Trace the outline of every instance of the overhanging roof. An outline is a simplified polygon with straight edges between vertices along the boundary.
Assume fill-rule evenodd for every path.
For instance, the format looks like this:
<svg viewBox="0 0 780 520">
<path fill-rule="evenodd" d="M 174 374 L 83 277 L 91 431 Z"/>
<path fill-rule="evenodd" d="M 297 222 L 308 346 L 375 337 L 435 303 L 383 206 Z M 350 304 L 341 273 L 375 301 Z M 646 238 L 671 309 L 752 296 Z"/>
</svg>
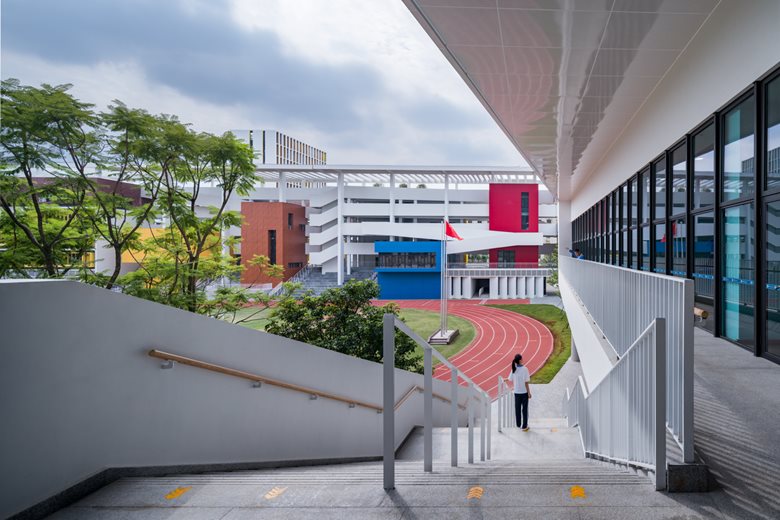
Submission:
<svg viewBox="0 0 780 520">
<path fill-rule="evenodd" d="M 532 170 L 507 167 L 486 167 L 482 168 L 470 167 L 393 166 L 392 166 L 320 165 L 262 165 L 255 170 L 265 181 L 276 182 L 284 171 L 287 181 L 320 182 L 335 182 L 339 174 L 343 174 L 346 183 L 388 183 L 390 174 L 394 174 L 396 184 L 404 183 L 414 185 L 423 183 L 444 184 L 445 175 L 451 184 L 527 183 L 538 183 L 538 178 Z"/>
<path fill-rule="evenodd" d="M 598 164 L 721 0 L 404 0 L 406 5 L 516 147 L 552 192 L 566 201 L 572 176 L 589 174 Z"/>
</svg>

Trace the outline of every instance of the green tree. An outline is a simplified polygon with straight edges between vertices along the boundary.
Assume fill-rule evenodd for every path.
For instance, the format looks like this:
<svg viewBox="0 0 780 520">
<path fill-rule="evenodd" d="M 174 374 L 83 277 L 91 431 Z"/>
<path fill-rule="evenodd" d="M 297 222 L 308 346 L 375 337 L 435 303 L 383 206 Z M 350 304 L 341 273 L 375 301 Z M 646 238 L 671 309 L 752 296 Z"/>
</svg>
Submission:
<svg viewBox="0 0 780 520">
<path fill-rule="evenodd" d="M 341 287 L 327 290 L 321 296 L 305 295 L 299 302 L 292 298 L 283 298 L 273 309 L 265 330 L 268 332 L 361 358 L 381 363 L 383 356 L 383 317 L 385 313 L 399 314 L 398 305 L 390 304 L 380 307 L 371 304 L 371 300 L 379 297 L 379 287 L 375 281 L 367 280 L 362 281 L 350 280 Z M 396 366 L 403 369 L 421 372 L 419 357 L 414 356 L 414 342 L 400 331 L 396 331 Z"/>
<path fill-rule="evenodd" d="M 83 211 L 88 206 L 86 198 L 88 188 L 83 175 L 94 168 L 100 153 L 100 142 L 97 130 L 98 120 L 90 104 L 82 103 L 69 94 L 70 85 L 49 86 L 45 84 L 38 88 L 20 85 L 19 80 L 9 79 L 2 82 L 0 97 L 0 207 L 16 229 L 12 235 L 11 251 L 23 250 L 24 272 L 35 273 L 41 270 L 49 277 L 59 277 L 69 270 L 73 262 L 63 260 L 81 252 L 74 242 L 84 238 Z M 20 243 L 22 236 L 28 241 L 27 245 Z M 21 261 L 11 261 L 18 269 Z M 3 238 L 6 251 L 10 248 Z"/>
</svg>

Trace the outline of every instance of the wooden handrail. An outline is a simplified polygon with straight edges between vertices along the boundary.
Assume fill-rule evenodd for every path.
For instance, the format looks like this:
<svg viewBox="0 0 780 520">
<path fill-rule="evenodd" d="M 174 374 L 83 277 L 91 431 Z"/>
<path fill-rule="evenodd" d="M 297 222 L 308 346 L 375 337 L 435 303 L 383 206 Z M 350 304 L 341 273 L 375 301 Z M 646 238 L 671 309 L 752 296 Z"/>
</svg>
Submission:
<svg viewBox="0 0 780 520">
<path fill-rule="evenodd" d="M 253 382 L 258 382 L 340 402 L 350 405 L 359 406 L 373 410 L 379 413 L 383 412 L 383 407 L 362 401 L 340 396 L 298 385 L 281 381 L 252 373 L 223 366 L 163 351 L 152 349 L 147 354 L 152 357 L 168 361 L 174 361 L 182 364 L 244 379 Z M 398 401 L 394 407 L 395 411 L 416 392 L 423 392 L 422 386 L 414 385 Z M 451 399 L 433 392 L 434 397 L 451 404 Z M 465 406 L 458 404 L 459 409 L 465 409 Z"/>
</svg>

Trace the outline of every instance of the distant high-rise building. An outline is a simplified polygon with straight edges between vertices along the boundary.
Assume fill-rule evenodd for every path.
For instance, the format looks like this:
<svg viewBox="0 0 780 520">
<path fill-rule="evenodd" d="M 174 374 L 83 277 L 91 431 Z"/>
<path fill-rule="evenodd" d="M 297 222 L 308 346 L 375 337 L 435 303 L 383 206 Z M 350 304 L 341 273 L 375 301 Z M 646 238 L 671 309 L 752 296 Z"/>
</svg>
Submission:
<svg viewBox="0 0 780 520">
<path fill-rule="evenodd" d="M 275 130 L 232 130 L 234 135 L 250 145 L 257 155 L 258 164 L 267 165 L 325 165 L 327 157 L 325 152 L 301 141 Z"/>
</svg>

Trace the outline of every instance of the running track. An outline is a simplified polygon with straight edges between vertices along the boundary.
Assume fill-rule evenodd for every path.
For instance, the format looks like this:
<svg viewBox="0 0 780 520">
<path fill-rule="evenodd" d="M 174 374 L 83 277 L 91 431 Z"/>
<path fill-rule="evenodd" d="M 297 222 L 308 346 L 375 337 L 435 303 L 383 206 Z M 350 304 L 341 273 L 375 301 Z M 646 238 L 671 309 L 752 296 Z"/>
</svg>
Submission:
<svg viewBox="0 0 780 520">
<path fill-rule="evenodd" d="M 476 334 L 472 342 L 463 350 L 449 360 L 473 381 L 490 394 L 493 399 L 497 396 L 497 375 L 506 377 L 509 372 L 512 359 L 515 353 L 522 354 L 524 363 L 532 375 L 540 369 L 553 351 L 553 338 L 551 332 L 541 323 L 531 318 L 511 311 L 485 306 L 474 300 L 449 300 L 448 305 L 449 314 L 461 317 L 469 321 L 474 325 Z M 394 300 L 399 307 L 419 309 L 439 312 L 440 300 Z M 434 377 L 447 381 L 451 380 L 449 370 L 441 366 L 434 369 Z M 376 304 L 381 305 L 390 302 L 377 300 Z M 510 303 L 510 301 L 500 300 L 495 303 Z"/>
</svg>

